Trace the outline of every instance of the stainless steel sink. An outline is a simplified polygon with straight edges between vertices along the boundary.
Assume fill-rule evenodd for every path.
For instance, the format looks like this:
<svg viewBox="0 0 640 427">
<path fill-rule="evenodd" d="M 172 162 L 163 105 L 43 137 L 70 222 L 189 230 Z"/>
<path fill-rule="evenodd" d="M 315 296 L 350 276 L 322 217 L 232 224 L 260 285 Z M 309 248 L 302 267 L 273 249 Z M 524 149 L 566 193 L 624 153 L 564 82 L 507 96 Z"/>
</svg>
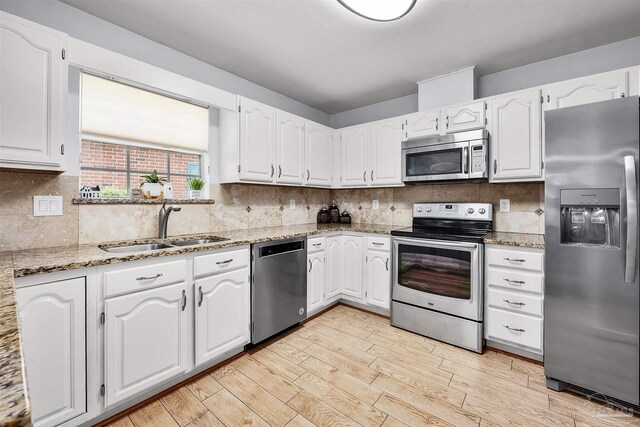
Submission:
<svg viewBox="0 0 640 427">
<path fill-rule="evenodd" d="M 190 246 L 204 244 L 217 242 L 222 241 L 228 240 L 230 239 L 214 236 L 201 239 L 196 239 L 176 241 L 172 241 L 171 244 L 177 246 Z"/>
<path fill-rule="evenodd" d="M 174 245 L 162 243 L 152 243 L 148 244 L 144 244 L 125 246 L 119 246 L 107 248 L 100 248 L 107 252 L 114 253 L 118 253 L 137 252 L 157 250 L 162 249 L 175 247 Z"/>
</svg>

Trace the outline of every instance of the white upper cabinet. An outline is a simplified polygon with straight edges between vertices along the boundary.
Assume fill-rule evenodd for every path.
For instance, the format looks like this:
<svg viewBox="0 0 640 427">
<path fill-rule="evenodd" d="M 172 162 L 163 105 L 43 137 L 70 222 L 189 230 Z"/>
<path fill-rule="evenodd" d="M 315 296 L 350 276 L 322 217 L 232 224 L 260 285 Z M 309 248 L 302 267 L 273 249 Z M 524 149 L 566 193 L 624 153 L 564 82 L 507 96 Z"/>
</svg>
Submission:
<svg viewBox="0 0 640 427">
<path fill-rule="evenodd" d="M 342 261 L 343 265 L 342 278 L 342 294 L 359 300 L 363 298 L 363 271 L 362 267 L 363 263 L 363 237 L 357 236 L 346 235 L 342 237 Z"/>
<path fill-rule="evenodd" d="M 279 183 L 302 185 L 304 179 L 305 167 L 305 120 L 299 117 L 282 111 L 277 111 L 277 169 L 276 182 Z"/>
<path fill-rule="evenodd" d="M 540 98 L 541 94 L 540 88 L 496 97 L 490 100 L 491 109 L 490 132 L 491 136 L 490 163 L 491 172 L 490 176 L 492 181 L 526 179 L 538 179 L 542 177 L 542 144 L 541 127 L 542 115 Z"/>
<path fill-rule="evenodd" d="M 64 51 L 67 39 L 64 34 L 5 13 L 0 13 L 0 167 L 62 171 L 64 168 L 63 159 L 66 124 L 67 68 Z"/>
<path fill-rule="evenodd" d="M 306 122 L 306 184 L 315 186 L 332 187 L 332 159 L 333 137 L 333 130 L 327 127 L 311 122 Z"/>
<path fill-rule="evenodd" d="M 59 425 L 86 412 L 85 328 L 85 277 L 20 288 L 16 290 L 17 304 L 20 323 L 20 332 L 26 371 L 29 399 L 32 412 L 32 420 L 35 426 L 46 426 Z"/>
<path fill-rule="evenodd" d="M 269 182 L 275 182 L 276 170 L 276 141 L 277 137 L 276 122 L 276 109 L 246 98 L 240 98 L 240 179 L 248 181 Z"/>
<path fill-rule="evenodd" d="M 442 114 L 444 123 L 444 131 L 447 133 L 485 128 L 486 124 L 486 105 L 484 100 L 448 107 L 442 110 Z"/>
<path fill-rule="evenodd" d="M 629 95 L 628 88 L 628 71 L 623 70 L 614 71 L 591 76 L 548 85 L 543 88 L 544 102 L 544 109 L 549 110 L 615 99 Z"/>
<path fill-rule="evenodd" d="M 368 161 L 367 163 L 368 129 L 368 125 L 363 125 L 345 129 L 340 132 L 341 156 L 341 184 L 343 187 L 348 186 L 362 186 L 368 183 L 367 171 Z"/>
<path fill-rule="evenodd" d="M 370 126 L 369 133 L 370 144 L 369 149 L 370 156 L 369 167 L 370 167 L 369 180 L 369 185 L 380 185 L 401 184 L 401 152 L 402 130 L 402 121 L 399 119 L 392 119 L 374 123 Z"/>
<path fill-rule="evenodd" d="M 200 365 L 249 342 L 250 338 L 250 300 L 249 273 L 247 268 L 196 280 L 195 285 L 195 322 L 196 326 L 195 335 L 195 350 L 196 366 Z"/>
<path fill-rule="evenodd" d="M 105 300 L 105 400 L 106 406 L 110 407 L 184 372 L 187 367 L 187 347 L 190 340 L 188 336 L 187 297 L 186 283 L 181 283 L 138 292 Z"/>
<path fill-rule="evenodd" d="M 405 131 L 403 140 L 438 135 L 440 134 L 440 109 L 436 110 L 422 111 L 408 115 L 404 117 Z"/>
</svg>

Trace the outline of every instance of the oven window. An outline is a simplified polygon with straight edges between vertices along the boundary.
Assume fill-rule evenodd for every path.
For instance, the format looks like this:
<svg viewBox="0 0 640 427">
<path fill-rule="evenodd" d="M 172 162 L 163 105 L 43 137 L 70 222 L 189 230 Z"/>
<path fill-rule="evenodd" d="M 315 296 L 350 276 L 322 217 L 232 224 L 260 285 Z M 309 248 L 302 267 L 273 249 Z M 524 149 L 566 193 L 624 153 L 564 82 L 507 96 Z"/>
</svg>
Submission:
<svg viewBox="0 0 640 427">
<path fill-rule="evenodd" d="M 398 284 L 422 292 L 459 299 L 471 300 L 471 252 L 400 244 L 398 248 Z"/>
<path fill-rule="evenodd" d="M 454 149 L 413 153 L 406 154 L 406 176 L 423 176 L 449 174 L 458 174 L 462 173 L 462 148 L 456 148 Z"/>
</svg>

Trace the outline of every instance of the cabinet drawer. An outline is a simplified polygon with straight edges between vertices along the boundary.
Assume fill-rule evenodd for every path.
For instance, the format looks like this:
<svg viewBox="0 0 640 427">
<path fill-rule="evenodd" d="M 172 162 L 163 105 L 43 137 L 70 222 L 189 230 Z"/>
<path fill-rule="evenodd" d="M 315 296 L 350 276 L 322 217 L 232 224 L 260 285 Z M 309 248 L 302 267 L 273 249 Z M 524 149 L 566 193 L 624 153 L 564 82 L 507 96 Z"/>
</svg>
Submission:
<svg viewBox="0 0 640 427">
<path fill-rule="evenodd" d="M 487 285 L 494 286 L 516 290 L 531 292 L 539 294 L 543 294 L 543 287 L 544 277 L 541 273 L 523 272 L 505 269 L 492 268 L 490 267 L 487 272 Z"/>
<path fill-rule="evenodd" d="M 317 238 L 312 238 L 308 239 L 308 253 L 311 253 L 320 251 L 324 251 L 325 247 L 325 237 L 315 237 Z"/>
<path fill-rule="evenodd" d="M 542 317 L 543 313 L 543 297 L 541 296 L 531 295 L 492 288 L 489 288 L 487 294 L 487 302 L 490 307 L 500 308 L 523 313 Z"/>
<path fill-rule="evenodd" d="M 390 238 L 386 237 L 367 237 L 367 249 L 383 250 L 390 251 Z"/>
<path fill-rule="evenodd" d="M 541 252 L 532 252 L 493 248 L 487 248 L 486 254 L 488 265 L 492 266 L 506 267 L 521 270 L 529 270 L 539 272 L 543 272 L 543 260 L 544 254 Z"/>
<path fill-rule="evenodd" d="M 216 274 L 248 266 L 249 262 L 249 249 L 242 249 L 240 250 L 230 251 L 194 257 L 194 275 L 197 276 Z"/>
<path fill-rule="evenodd" d="M 179 282 L 186 280 L 186 260 L 176 260 L 178 261 L 160 262 L 153 264 L 110 271 L 104 273 L 105 297 L 137 291 Z"/>
<path fill-rule="evenodd" d="M 492 339 L 497 339 L 513 343 L 540 351 L 542 350 L 543 328 L 543 320 L 535 317 L 504 311 L 499 309 L 489 308 L 487 322 L 487 338 Z"/>
</svg>

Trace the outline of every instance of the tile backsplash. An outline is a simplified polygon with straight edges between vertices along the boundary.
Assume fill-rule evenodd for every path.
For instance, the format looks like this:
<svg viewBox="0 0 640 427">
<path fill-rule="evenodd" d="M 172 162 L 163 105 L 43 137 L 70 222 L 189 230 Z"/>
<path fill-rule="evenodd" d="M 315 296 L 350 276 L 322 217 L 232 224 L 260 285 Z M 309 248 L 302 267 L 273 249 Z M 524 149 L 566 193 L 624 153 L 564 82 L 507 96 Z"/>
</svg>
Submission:
<svg viewBox="0 0 640 427">
<path fill-rule="evenodd" d="M 169 235 L 205 233 L 227 230 L 314 223 L 320 207 L 336 200 L 341 210 L 346 209 L 351 213 L 353 222 L 400 225 L 410 225 L 412 203 L 420 201 L 453 201 L 490 202 L 498 210 L 500 198 L 511 198 L 511 213 L 494 213 L 494 230 L 533 233 L 544 233 L 544 216 L 535 212 L 543 208 L 544 188 L 543 183 L 499 184 L 475 183 L 456 184 L 438 184 L 376 189 L 342 189 L 336 190 L 244 184 L 211 185 L 211 196 L 217 203 L 210 205 L 184 204 L 181 211 L 171 214 L 168 230 Z M 159 205 L 73 205 L 70 200 L 77 194 L 78 178 L 73 176 L 10 172 L 0 172 L 0 251 L 156 237 Z M 62 195 L 64 199 L 63 216 L 33 217 L 33 195 Z M 379 209 L 373 209 L 372 200 L 379 200 Z M 290 199 L 295 199 L 295 209 L 290 209 Z"/>
</svg>

